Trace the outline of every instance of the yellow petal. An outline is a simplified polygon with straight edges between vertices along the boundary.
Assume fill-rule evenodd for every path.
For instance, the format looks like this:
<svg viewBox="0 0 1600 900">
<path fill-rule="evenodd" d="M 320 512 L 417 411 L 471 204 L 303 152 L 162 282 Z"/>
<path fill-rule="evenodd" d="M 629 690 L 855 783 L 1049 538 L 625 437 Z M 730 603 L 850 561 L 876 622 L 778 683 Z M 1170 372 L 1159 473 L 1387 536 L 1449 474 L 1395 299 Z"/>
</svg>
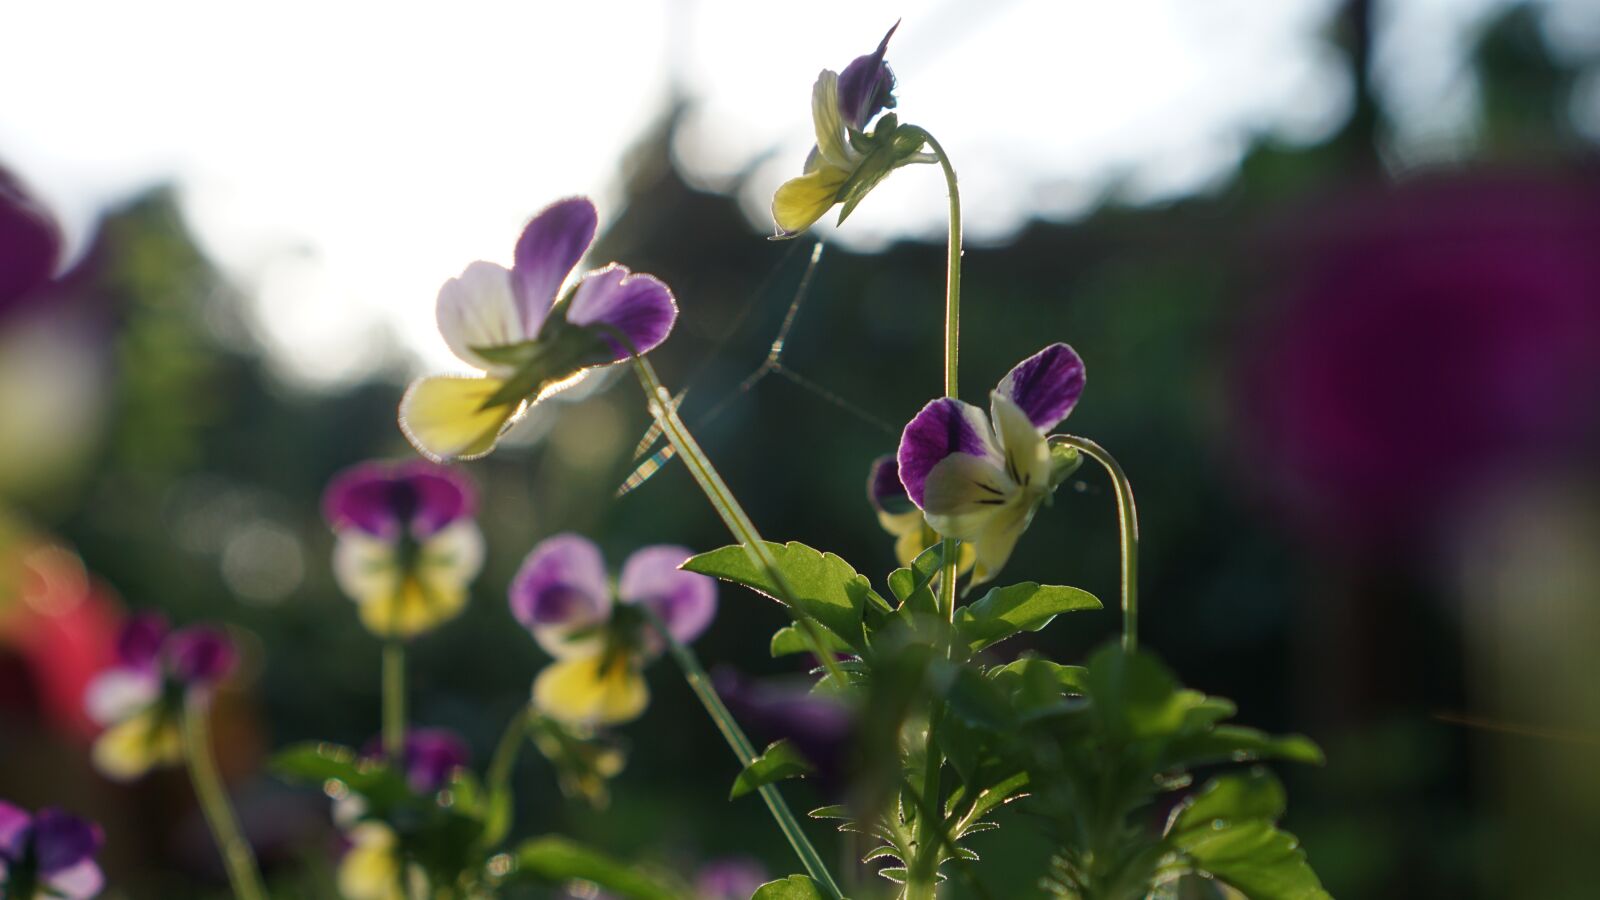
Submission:
<svg viewBox="0 0 1600 900">
<path fill-rule="evenodd" d="M 517 403 L 484 409 L 483 404 L 503 385 L 500 380 L 489 378 L 453 376 L 436 376 L 419 379 L 410 386 L 400 404 L 400 427 L 415 448 L 425 456 L 436 461 L 477 458 L 489 453 L 517 409 Z"/>
<path fill-rule="evenodd" d="M 975 585 L 992 579 L 1008 560 L 1018 540 L 1030 523 L 1037 505 L 1023 498 L 1001 507 L 973 542 L 977 557 L 976 567 L 970 584 Z"/>
<path fill-rule="evenodd" d="M 154 707 L 109 728 L 99 736 L 92 747 L 91 756 L 96 769 L 109 778 L 119 781 L 129 781 L 139 777 L 156 767 L 177 764 L 184 758 L 181 735 L 173 718 L 164 714 L 159 708 Z"/>
<path fill-rule="evenodd" d="M 609 659 L 604 654 L 587 657 L 556 661 L 542 670 L 535 680 L 533 694 L 535 703 L 542 712 L 560 721 L 578 725 L 613 725 L 632 720 L 642 713 L 648 703 L 648 689 L 642 677 L 624 660 Z"/>
<path fill-rule="evenodd" d="M 838 74 L 830 70 L 823 70 L 814 84 L 812 103 L 816 146 L 822 158 L 835 167 L 846 171 L 853 169 L 858 157 L 849 146 L 845 138 L 845 126 L 839 110 L 838 91 Z"/>
<path fill-rule="evenodd" d="M 365 823 L 351 830 L 348 835 L 353 845 L 340 860 L 337 875 L 339 892 L 344 900 L 405 900 L 400 878 L 400 861 L 395 851 L 394 833 L 379 823 Z"/>
<path fill-rule="evenodd" d="M 428 577 L 425 573 L 404 577 L 397 591 L 385 595 L 373 596 L 358 602 L 359 617 L 368 630 L 380 637 L 410 638 L 433 629 L 458 615 L 465 605 L 468 597 L 466 586 L 463 582 Z"/>
<path fill-rule="evenodd" d="M 784 183 L 775 193 L 772 204 L 772 214 L 779 231 L 786 235 L 798 234 L 808 228 L 824 215 L 835 203 L 838 192 L 851 175 L 849 171 L 823 163 L 812 172 Z"/>
</svg>

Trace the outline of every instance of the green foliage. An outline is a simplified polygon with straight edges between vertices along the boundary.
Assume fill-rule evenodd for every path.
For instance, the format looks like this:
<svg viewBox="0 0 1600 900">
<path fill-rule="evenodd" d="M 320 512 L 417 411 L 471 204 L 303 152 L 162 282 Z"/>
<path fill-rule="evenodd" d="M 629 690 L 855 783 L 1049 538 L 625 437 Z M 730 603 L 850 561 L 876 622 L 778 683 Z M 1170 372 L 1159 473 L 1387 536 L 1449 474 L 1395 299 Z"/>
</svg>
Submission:
<svg viewBox="0 0 1600 900">
<path fill-rule="evenodd" d="M 772 743 L 754 760 L 739 773 L 730 791 L 729 799 L 736 799 L 754 791 L 765 785 L 807 774 L 815 769 L 812 765 L 790 741 L 784 739 Z"/>
<path fill-rule="evenodd" d="M 814 881 L 807 876 L 795 874 L 763 885 L 752 895 L 751 900 L 823 900 L 824 896 Z"/>
<path fill-rule="evenodd" d="M 870 606 L 887 611 L 888 604 L 873 591 L 868 580 L 837 555 L 820 552 L 798 542 L 783 544 L 765 542 L 776 562 L 778 571 L 793 594 L 794 611 L 815 621 L 845 645 L 858 653 L 866 650 L 866 638 L 863 627 L 864 610 Z M 780 601 L 784 592 L 749 556 L 741 545 L 730 545 L 694 557 L 683 563 L 683 569 L 738 583 Z"/>
<path fill-rule="evenodd" d="M 560 836 L 550 835 L 527 840 L 513 854 L 515 868 L 507 877 L 509 881 L 539 882 L 560 885 L 575 881 L 587 882 L 615 895 L 630 900 L 689 900 L 689 892 L 664 873 L 648 870 L 619 861 L 603 853 Z"/>
<path fill-rule="evenodd" d="M 1187 859 L 1193 868 L 1232 886 L 1254 900 L 1322 900 L 1331 896 L 1322 888 L 1293 835 L 1277 829 L 1276 822 L 1285 810 L 1285 793 L 1276 777 L 1259 767 L 1243 775 L 1222 776 L 1212 780 L 1173 815 L 1166 837 L 1167 845 Z"/>
<path fill-rule="evenodd" d="M 1023 631 L 1036 632 L 1048 625 L 1056 615 L 1074 611 L 1103 609 L 1101 602 L 1088 592 L 1075 588 L 1026 582 L 1016 585 L 991 589 L 978 601 L 958 610 L 955 623 L 957 632 L 972 652 L 981 651 Z"/>
<path fill-rule="evenodd" d="M 861 201 L 885 178 L 895 169 L 916 161 L 927 140 L 926 132 L 915 126 L 900 126 L 895 115 L 891 113 L 882 117 L 870 136 L 865 136 L 865 142 L 869 148 L 865 157 L 838 191 L 835 202 L 843 204 L 837 222 L 842 224 Z"/>
</svg>

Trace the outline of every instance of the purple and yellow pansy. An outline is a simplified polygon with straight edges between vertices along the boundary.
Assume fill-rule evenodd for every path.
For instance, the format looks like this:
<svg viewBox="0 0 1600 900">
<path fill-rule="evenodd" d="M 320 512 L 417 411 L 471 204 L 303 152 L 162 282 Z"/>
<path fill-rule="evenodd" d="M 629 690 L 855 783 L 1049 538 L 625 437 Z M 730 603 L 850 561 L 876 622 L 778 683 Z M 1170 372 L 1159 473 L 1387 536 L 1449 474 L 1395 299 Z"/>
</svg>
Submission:
<svg viewBox="0 0 1600 900">
<path fill-rule="evenodd" d="M 716 611 L 716 588 L 712 578 L 678 569 L 693 554 L 686 548 L 667 545 L 648 546 L 637 551 L 626 561 L 613 591 L 599 547 L 577 534 L 559 534 L 540 543 L 528 555 L 509 589 L 511 613 L 555 660 L 535 678 L 533 704 L 544 714 L 563 723 L 587 726 L 615 725 L 635 718 L 648 706 L 648 688 L 642 676 L 643 667 L 663 652 L 665 643 L 649 620 L 653 616 L 681 643 L 693 642 L 709 625 Z"/>
<path fill-rule="evenodd" d="M 890 454 L 875 459 L 869 472 L 867 484 L 868 497 L 883 529 L 895 538 L 895 556 L 901 566 L 910 567 L 917 556 L 940 542 L 940 535 L 929 526 L 922 512 L 911 500 L 899 478 L 896 458 Z M 971 570 L 977 556 L 970 545 L 963 543 L 958 552 L 959 565 L 958 574 L 965 574 Z"/>
<path fill-rule="evenodd" d="M 88 900 L 99 895 L 104 885 L 104 876 L 94 858 L 105 841 L 100 826 L 57 808 L 44 808 L 31 815 L 21 808 L 0 800 L 0 896 L 9 900 Z"/>
<path fill-rule="evenodd" d="M 474 262 L 439 290 L 436 313 L 439 330 L 450 350 L 476 374 L 425 377 L 413 383 L 400 403 L 400 427 L 417 450 L 432 460 L 472 459 L 489 453 L 505 430 L 536 401 L 577 384 L 591 369 L 628 360 L 633 352 L 647 353 L 668 336 L 678 315 L 675 300 L 664 282 L 615 263 L 587 272 L 565 291 L 568 278 L 593 241 L 599 219 L 593 203 L 583 196 L 554 202 L 530 221 L 516 244 L 512 269 L 484 261 Z"/>
<path fill-rule="evenodd" d="M 938 534 L 970 543 L 977 553 L 973 584 L 991 580 L 1008 559 L 1036 511 L 1076 463 L 1076 454 L 1053 454 L 1045 434 L 1069 415 L 1085 387 L 1085 370 L 1081 359 L 1067 344 L 1055 343 L 1022 361 L 1005 376 L 990 395 L 990 413 L 955 398 L 942 398 L 928 403 L 905 428 L 897 455 L 899 479 L 911 500 Z"/>
<path fill-rule="evenodd" d="M 186 698 L 205 695 L 233 671 L 238 661 L 234 643 L 222 629 L 201 625 L 170 632 L 165 620 L 157 614 L 143 614 L 132 617 L 122 628 L 116 644 L 116 664 L 97 675 L 86 690 L 85 705 L 90 717 L 105 728 L 92 747 L 92 761 L 101 773 L 119 782 L 134 779 L 157 767 L 182 763 L 184 756 L 180 722 Z"/>
<path fill-rule="evenodd" d="M 357 605 L 360 620 L 373 634 L 386 638 L 409 638 L 430 630 L 456 616 L 466 605 L 469 584 L 482 567 L 483 538 L 474 520 L 476 496 L 471 484 L 459 473 L 439 464 L 416 461 L 404 463 L 366 462 L 347 469 L 331 481 L 323 497 L 324 515 L 337 537 L 333 569 L 340 587 Z"/>
</svg>

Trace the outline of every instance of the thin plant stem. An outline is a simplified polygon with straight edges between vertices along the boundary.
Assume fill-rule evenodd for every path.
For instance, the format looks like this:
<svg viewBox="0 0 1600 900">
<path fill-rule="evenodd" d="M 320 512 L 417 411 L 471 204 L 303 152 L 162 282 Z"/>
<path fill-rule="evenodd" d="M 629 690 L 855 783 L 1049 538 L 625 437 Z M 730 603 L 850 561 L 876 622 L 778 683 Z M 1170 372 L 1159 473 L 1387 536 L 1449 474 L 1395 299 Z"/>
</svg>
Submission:
<svg viewBox="0 0 1600 900">
<path fill-rule="evenodd" d="M 486 773 L 485 786 L 491 797 L 496 791 L 503 790 L 508 784 L 521 748 L 526 739 L 532 713 L 531 704 L 524 704 L 511 718 L 497 744 Z"/>
<path fill-rule="evenodd" d="M 196 795 L 225 867 L 236 900 L 266 900 L 267 896 L 258 869 L 254 852 L 242 833 L 213 758 L 208 725 L 208 698 L 196 692 L 187 701 L 182 719 L 187 769 Z"/>
<path fill-rule="evenodd" d="M 949 205 L 947 251 L 947 281 L 945 327 L 944 380 L 945 397 L 958 397 L 959 324 L 962 242 L 961 204 L 956 173 L 944 149 L 932 135 L 924 132 L 925 138 L 938 160 L 946 180 Z"/>
<path fill-rule="evenodd" d="M 1137 511 L 1130 482 L 1118 462 L 1099 444 L 1089 439 L 1072 435 L 1051 435 L 1050 443 L 1071 446 L 1093 459 L 1105 469 L 1113 482 L 1118 511 L 1121 553 L 1121 600 L 1123 616 L 1122 647 L 1127 652 L 1134 652 L 1138 645 L 1137 560 L 1139 533 Z"/>
<path fill-rule="evenodd" d="M 382 743 L 385 754 L 390 760 L 399 761 L 403 758 L 406 726 L 405 645 L 397 639 L 390 639 L 384 645 L 382 659 Z"/>
<path fill-rule="evenodd" d="M 662 638 L 688 683 L 743 767 L 747 767 L 759 757 L 755 748 L 716 692 L 711 680 L 693 651 L 675 638 L 657 614 L 644 603 L 636 607 L 642 611 Z M 831 900 L 842 900 L 843 894 L 818 852 L 806 836 L 799 822 L 775 785 L 767 783 L 758 789 L 769 810 L 809 875 Z"/>
</svg>

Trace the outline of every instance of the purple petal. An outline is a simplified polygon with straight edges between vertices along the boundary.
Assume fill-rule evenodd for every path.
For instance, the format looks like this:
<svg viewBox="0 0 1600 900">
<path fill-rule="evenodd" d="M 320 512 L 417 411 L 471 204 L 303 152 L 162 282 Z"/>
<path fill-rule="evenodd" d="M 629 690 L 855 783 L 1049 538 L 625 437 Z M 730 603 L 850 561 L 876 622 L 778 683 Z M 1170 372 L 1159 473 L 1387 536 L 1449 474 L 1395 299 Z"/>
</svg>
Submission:
<svg viewBox="0 0 1600 900">
<path fill-rule="evenodd" d="M 989 424 L 982 411 L 971 405 L 952 398 L 943 398 L 929 402 L 905 427 L 897 455 L 900 479 L 913 503 L 922 508 L 926 481 L 929 473 L 935 465 L 952 454 L 958 452 L 999 461 L 999 454 L 994 446 Z"/>
<path fill-rule="evenodd" d="M 98 826 L 82 818 L 55 808 L 44 808 L 37 813 L 33 825 L 33 848 L 39 871 L 44 877 L 68 869 L 94 856 L 103 842 L 103 834 Z"/>
<path fill-rule="evenodd" d="M 1050 430 L 1068 415 L 1080 397 L 1085 385 L 1086 373 L 1082 360 L 1071 347 L 1063 343 L 1054 343 L 1019 363 L 1004 377 L 997 387 L 997 392 L 1009 398 L 1026 414 L 1035 427 L 1042 431 Z"/>
<path fill-rule="evenodd" d="M 0 169 L 0 314 L 5 313 L 50 279 L 58 259 L 62 241 L 60 232 L 51 215 L 25 191 L 20 183 L 5 170 Z"/>
<path fill-rule="evenodd" d="M 414 537 L 425 539 L 452 522 L 471 516 L 475 512 L 476 497 L 470 483 L 455 470 L 438 464 L 418 461 L 396 465 L 376 462 L 361 463 L 343 471 L 330 482 L 323 499 L 325 518 L 335 530 L 351 527 L 387 540 L 396 540 L 405 527 Z"/>
<path fill-rule="evenodd" d="M 628 359 L 631 347 L 642 355 L 661 343 L 671 331 L 678 313 L 672 292 L 662 281 L 646 274 L 632 274 L 626 267 L 613 263 L 607 267 L 587 273 L 579 284 L 565 313 L 567 321 L 580 326 L 610 326 L 627 337 L 627 345 L 603 330 L 600 334 L 611 348 L 613 360 Z"/>
<path fill-rule="evenodd" d="M 525 334 L 529 338 L 536 337 L 564 282 L 593 241 L 598 221 L 597 210 L 588 198 L 579 196 L 558 201 L 545 208 L 529 222 L 516 244 L 512 277 Z"/>
<path fill-rule="evenodd" d="M 25 810 L 4 801 L 0 801 L 0 860 L 16 862 L 22 858 L 30 831 L 32 818 Z"/>
<path fill-rule="evenodd" d="M 900 480 L 897 461 L 893 455 L 883 455 L 874 460 L 869 475 L 867 487 L 869 499 L 876 511 L 897 514 L 907 512 L 915 508 L 904 486 Z"/>
<path fill-rule="evenodd" d="M 456 734 L 446 729 L 414 729 L 406 737 L 404 748 L 404 765 L 409 786 L 418 794 L 431 794 L 443 788 L 455 771 L 469 763 L 467 744 Z"/>
<path fill-rule="evenodd" d="M 895 76 L 884 60 L 888 42 L 900 24 L 898 20 L 884 36 L 874 53 L 855 58 L 841 73 L 838 80 L 838 97 L 841 116 L 851 127 L 860 130 L 881 110 L 894 107 L 897 102 L 893 95 Z"/>
<path fill-rule="evenodd" d="M 581 627 L 599 622 L 608 615 L 610 604 L 609 587 L 603 560 L 598 547 L 582 536 L 568 533 L 547 538 L 530 552 L 511 584 L 509 595 L 511 611 L 518 621 L 531 630 L 554 627 Z"/>
<path fill-rule="evenodd" d="M 671 545 L 658 545 L 642 548 L 634 553 L 623 566 L 617 594 L 624 603 L 643 603 L 660 617 L 671 635 L 682 644 L 692 642 L 708 627 L 714 617 L 717 606 L 715 580 L 707 576 L 682 570 L 678 567 L 693 555 L 688 548 Z"/>
<path fill-rule="evenodd" d="M 124 623 L 116 641 L 115 652 L 120 665 L 126 668 L 138 670 L 149 670 L 156 666 L 161 647 L 169 631 L 165 617 L 157 613 L 140 613 L 131 617 Z"/>
<path fill-rule="evenodd" d="M 189 686 L 205 688 L 214 685 L 232 672 L 237 664 L 238 656 L 234 642 L 222 629 L 210 626 L 193 626 L 174 633 L 168 641 L 166 650 L 168 666 L 177 680 Z"/>
</svg>

